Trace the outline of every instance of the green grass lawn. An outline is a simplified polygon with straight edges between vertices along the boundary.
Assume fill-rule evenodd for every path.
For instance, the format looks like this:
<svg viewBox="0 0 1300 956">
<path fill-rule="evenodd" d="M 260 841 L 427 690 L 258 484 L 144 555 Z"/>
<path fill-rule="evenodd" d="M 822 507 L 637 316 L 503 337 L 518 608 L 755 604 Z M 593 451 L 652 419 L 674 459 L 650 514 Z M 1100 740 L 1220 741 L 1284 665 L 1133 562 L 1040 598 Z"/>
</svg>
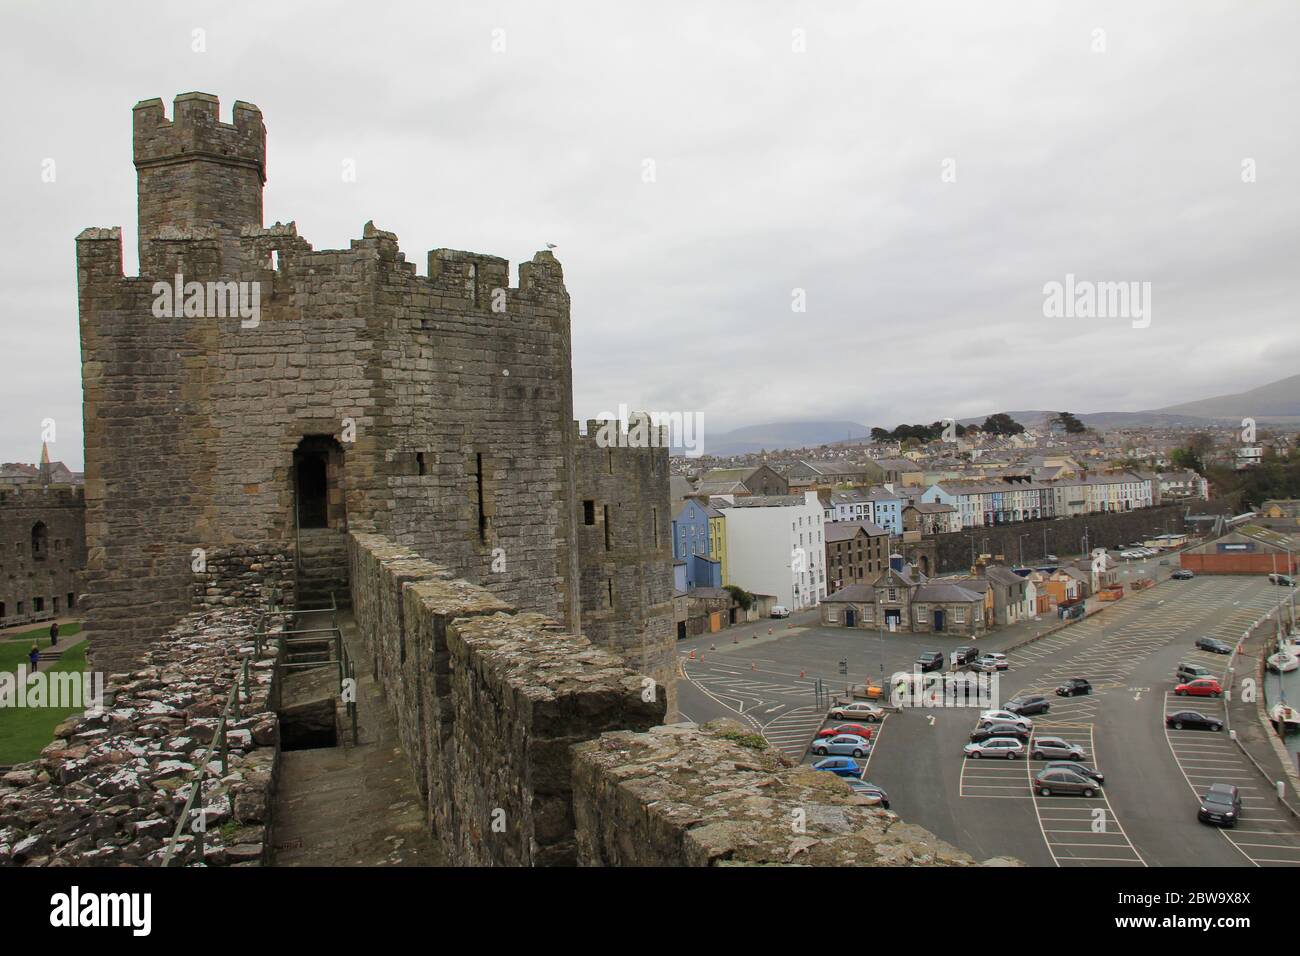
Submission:
<svg viewBox="0 0 1300 956">
<path fill-rule="evenodd" d="M 10 635 L 0 638 L 0 642 L 19 641 L 25 641 L 29 642 L 37 641 L 42 649 L 47 649 L 49 644 L 49 623 L 31 630 Z M 83 627 L 80 621 L 60 625 L 60 643 L 65 638 L 79 633 Z"/>
<path fill-rule="evenodd" d="M 8 706 L 0 708 L 0 764 L 14 764 L 34 759 L 44 747 L 52 741 L 54 728 L 70 715 L 79 712 L 80 708 L 36 708 Z M 25 643 L 0 642 L 0 671 L 15 672 L 18 664 L 26 664 L 31 642 L 29 638 Z M 87 643 L 83 642 L 68 652 L 50 669 L 55 672 L 83 672 L 86 668 Z M 40 646 L 45 650 L 49 638 Z"/>
</svg>

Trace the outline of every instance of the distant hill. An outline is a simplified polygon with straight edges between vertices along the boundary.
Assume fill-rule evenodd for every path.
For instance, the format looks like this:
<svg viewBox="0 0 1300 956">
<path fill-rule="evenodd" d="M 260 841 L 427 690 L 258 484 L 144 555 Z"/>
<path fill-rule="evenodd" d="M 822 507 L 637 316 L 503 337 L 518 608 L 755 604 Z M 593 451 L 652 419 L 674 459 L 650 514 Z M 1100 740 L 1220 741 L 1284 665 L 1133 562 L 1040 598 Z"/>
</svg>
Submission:
<svg viewBox="0 0 1300 956">
<path fill-rule="evenodd" d="M 1169 426 L 1202 427 L 1251 417 L 1261 424 L 1300 425 L 1300 378 L 1299 374 L 1249 390 L 1146 411 L 1077 413 L 1080 420 L 1089 427 L 1108 428 L 1128 426 Z M 703 437 L 705 454 L 725 456 L 844 443 L 869 438 L 871 428 L 852 421 L 814 421 L 760 424 Z M 1008 410 L 1012 418 L 1028 428 L 1041 428 L 1058 410 Z M 961 424 L 982 424 L 988 415 L 959 419 Z"/>
<path fill-rule="evenodd" d="M 1209 419 L 1230 419 L 1238 421 L 1246 416 L 1260 421 L 1291 422 L 1300 420 L 1300 373 L 1247 391 L 1222 395 L 1206 399 L 1155 409 L 1154 414 L 1186 415 Z"/>
<path fill-rule="evenodd" d="M 749 426 L 722 433 L 704 435 L 704 450 L 706 454 L 724 456 L 747 454 L 767 450 L 813 447 L 847 439 L 870 437 L 870 429 L 859 423 L 847 421 L 814 421 L 774 423 Z"/>
</svg>

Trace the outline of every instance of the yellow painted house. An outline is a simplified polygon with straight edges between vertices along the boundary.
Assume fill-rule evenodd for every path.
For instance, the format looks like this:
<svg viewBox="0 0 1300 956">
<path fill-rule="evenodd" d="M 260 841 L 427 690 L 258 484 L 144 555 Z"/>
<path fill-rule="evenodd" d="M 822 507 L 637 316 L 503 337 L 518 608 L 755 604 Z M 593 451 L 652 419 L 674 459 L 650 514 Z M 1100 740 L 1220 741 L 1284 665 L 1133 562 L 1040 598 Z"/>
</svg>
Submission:
<svg viewBox="0 0 1300 956">
<path fill-rule="evenodd" d="M 712 560 L 716 561 L 720 564 L 721 581 L 723 588 L 730 583 L 726 543 L 725 514 L 712 506 L 705 507 L 708 520 L 708 557 Z"/>
</svg>

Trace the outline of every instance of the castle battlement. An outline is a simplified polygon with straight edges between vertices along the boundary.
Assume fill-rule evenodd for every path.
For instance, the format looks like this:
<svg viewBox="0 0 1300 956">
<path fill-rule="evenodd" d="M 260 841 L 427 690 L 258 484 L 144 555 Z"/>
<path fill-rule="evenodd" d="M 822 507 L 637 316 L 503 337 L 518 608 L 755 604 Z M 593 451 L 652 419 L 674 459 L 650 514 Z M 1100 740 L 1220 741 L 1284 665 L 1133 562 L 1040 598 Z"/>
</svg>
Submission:
<svg viewBox="0 0 1300 956">
<path fill-rule="evenodd" d="M 261 112 L 255 105 L 242 101 L 235 101 L 231 123 L 219 122 L 219 98 L 207 93 L 192 92 L 176 96 L 173 105 L 173 119 L 166 118 L 163 102 L 159 97 L 142 101 L 133 108 L 134 163 L 137 168 L 191 162 L 197 158 L 228 165 L 246 165 L 258 171 L 261 182 L 265 183 L 266 132 Z"/>
<path fill-rule="evenodd" d="M 83 486 L 63 485 L 42 485 L 34 483 L 23 485 L 0 485 L 0 506 L 9 507 L 80 507 L 84 505 L 84 490 Z"/>
</svg>

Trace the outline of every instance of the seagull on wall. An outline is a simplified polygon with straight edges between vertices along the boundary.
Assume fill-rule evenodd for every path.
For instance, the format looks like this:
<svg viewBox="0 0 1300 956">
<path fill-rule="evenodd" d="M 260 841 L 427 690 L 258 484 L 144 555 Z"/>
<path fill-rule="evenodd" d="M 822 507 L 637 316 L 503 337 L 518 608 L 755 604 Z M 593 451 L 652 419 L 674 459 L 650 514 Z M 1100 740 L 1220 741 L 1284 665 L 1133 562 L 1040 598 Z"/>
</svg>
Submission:
<svg viewBox="0 0 1300 956">
<path fill-rule="evenodd" d="M 548 250 L 553 249 L 557 247 L 556 244 L 551 243 L 547 242 L 549 243 L 546 243 L 546 247 Z"/>
</svg>

